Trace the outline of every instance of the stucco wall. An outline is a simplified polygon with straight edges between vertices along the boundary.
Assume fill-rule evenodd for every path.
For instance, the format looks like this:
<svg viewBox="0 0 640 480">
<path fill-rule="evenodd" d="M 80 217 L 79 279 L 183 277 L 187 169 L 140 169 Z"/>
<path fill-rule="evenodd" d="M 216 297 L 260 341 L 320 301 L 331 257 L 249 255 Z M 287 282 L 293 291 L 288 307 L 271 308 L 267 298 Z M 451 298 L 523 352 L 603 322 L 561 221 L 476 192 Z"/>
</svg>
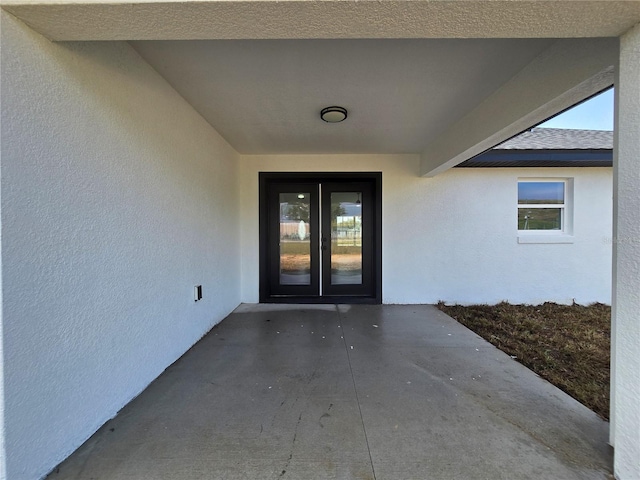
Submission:
<svg viewBox="0 0 640 480">
<path fill-rule="evenodd" d="M 383 303 L 432 303 L 440 301 L 464 303 L 495 303 L 505 300 L 516 303 L 540 303 L 548 300 L 566 303 L 611 302 L 612 169 L 584 168 L 557 168 L 543 172 L 539 169 L 453 169 L 433 178 L 418 178 L 419 157 L 411 155 L 372 155 L 292 156 L 244 156 L 241 161 L 242 221 L 242 298 L 244 302 L 257 302 L 258 295 L 258 171 L 382 171 L 383 177 Z M 517 178 L 548 176 L 574 179 L 574 244 L 518 244 L 517 239 Z"/>
<path fill-rule="evenodd" d="M 640 177 L 640 44 L 640 23 L 622 36 L 620 44 L 620 62 L 616 84 L 615 159 L 614 191 L 616 219 L 614 231 L 614 284 L 612 326 L 612 382 L 611 415 L 612 421 L 611 440 L 615 448 L 614 463 L 614 473 L 619 480 L 634 480 L 640 478 L 640 406 L 638 400 L 640 396 L 640 354 L 640 196 L 638 190 L 638 181 Z"/>
<path fill-rule="evenodd" d="M 39 478 L 60 462 L 240 302 L 237 154 L 127 43 L 52 44 L 2 11 L 2 250 L 5 403 L 7 474 L 12 480 Z M 192 292 L 195 284 L 203 284 L 204 300 L 195 303 Z"/>
</svg>

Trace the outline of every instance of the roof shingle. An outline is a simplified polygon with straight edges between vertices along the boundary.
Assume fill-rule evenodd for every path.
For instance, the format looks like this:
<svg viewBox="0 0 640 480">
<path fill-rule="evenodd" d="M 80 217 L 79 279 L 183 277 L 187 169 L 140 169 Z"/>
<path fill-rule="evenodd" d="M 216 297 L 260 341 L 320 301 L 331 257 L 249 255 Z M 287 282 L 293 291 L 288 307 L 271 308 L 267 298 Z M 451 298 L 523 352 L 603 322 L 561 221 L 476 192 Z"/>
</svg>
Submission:
<svg viewBox="0 0 640 480">
<path fill-rule="evenodd" d="M 538 128 L 533 128 L 479 155 L 459 164 L 456 168 L 494 168 L 517 167 L 611 167 L 613 160 L 613 132 L 609 131 Z"/>
<path fill-rule="evenodd" d="M 494 150 L 538 150 L 542 149 L 549 150 L 563 150 L 568 149 L 572 150 L 583 149 L 613 149 L 613 131 L 591 130 L 561 129 L 551 128 L 533 128 L 495 147 Z"/>
</svg>

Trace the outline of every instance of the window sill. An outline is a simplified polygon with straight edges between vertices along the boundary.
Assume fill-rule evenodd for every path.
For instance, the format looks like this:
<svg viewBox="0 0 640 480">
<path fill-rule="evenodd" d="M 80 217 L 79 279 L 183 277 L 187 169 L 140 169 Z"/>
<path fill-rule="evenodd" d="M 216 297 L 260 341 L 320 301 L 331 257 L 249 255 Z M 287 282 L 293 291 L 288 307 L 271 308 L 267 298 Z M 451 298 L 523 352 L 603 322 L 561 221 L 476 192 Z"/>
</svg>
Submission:
<svg viewBox="0 0 640 480">
<path fill-rule="evenodd" d="M 573 244 L 575 236 L 563 234 L 551 235 L 540 235 L 518 234 L 518 243 L 521 244 Z"/>
</svg>

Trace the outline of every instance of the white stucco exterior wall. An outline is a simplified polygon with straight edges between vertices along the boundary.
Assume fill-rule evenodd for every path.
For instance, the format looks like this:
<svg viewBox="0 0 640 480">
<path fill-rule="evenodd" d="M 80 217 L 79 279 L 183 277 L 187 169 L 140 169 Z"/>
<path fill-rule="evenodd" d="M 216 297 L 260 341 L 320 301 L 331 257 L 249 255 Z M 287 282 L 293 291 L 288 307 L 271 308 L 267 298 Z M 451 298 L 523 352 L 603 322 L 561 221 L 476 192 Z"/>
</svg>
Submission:
<svg viewBox="0 0 640 480">
<path fill-rule="evenodd" d="M 0 221 L 0 480 L 5 480 L 6 476 L 6 465 L 4 411 L 4 355 L 3 346 L 4 342 L 2 304 L 2 293 L 3 289 L 2 284 L 2 222 Z M 1 181 L 2 175 L 2 171 L 1 167 L 2 163 L 2 140 L 0 135 L 0 199 L 2 192 Z M 2 111 L 2 95 L 0 94 L 0 111 Z M 0 74 L 0 92 L 2 91 L 2 79 Z M 0 42 L 0 59 L 2 54 L 2 42 Z M 2 127 L 2 115 L 0 115 L 0 132 Z M 2 207 L 0 202 L 0 220 L 1 217 Z M 1 72 L 1 64 L 0 69 Z"/>
<path fill-rule="evenodd" d="M 5 437 L 5 424 L 4 413 L 5 409 L 4 394 L 4 350 L 3 346 L 4 342 L 3 328 L 2 307 L 2 260 L 0 254 L 0 480 L 6 480 L 6 460 Z M 0 227 L 0 251 L 1 253 L 2 243 L 1 224 Z M 1 186 L 0 188 L 0 198 L 1 196 Z M 0 172 L 0 181 L 1 179 L 1 170 Z M 1 206 L 0 208 L 0 217 L 1 215 Z"/>
<path fill-rule="evenodd" d="M 614 251 L 613 276 L 614 280 L 612 322 L 612 384 L 611 439 L 614 446 L 614 473 L 618 480 L 634 480 L 640 478 L 640 360 L 638 353 L 640 342 L 640 198 L 638 191 L 640 180 L 640 24 L 620 38 L 620 58 L 616 88 L 616 101 L 614 165 L 614 219 Z"/>
<path fill-rule="evenodd" d="M 447 302 L 464 304 L 509 302 L 538 304 L 545 301 L 589 303 L 594 302 L 611 303 L 612 172 L 610 168 L 498 169 L 453 169 L 433 178 L 418 178 L 419 155 L 360 155 L 290 156 L 243 156 L 241 161 L 242 221 L 242 298 L 244 302 L 257 302 L 259 293 L 258 194 L 258 172 L 266 171 L 381 171 L 383 176 L 383 302 L 400 304 Z M 519 244 L 517 240 L 517 182 L 520 177 L 573 178 L 574 192 L 573 206 L 574 244 Z"/>
<path fill-rule="evenodd" d="M 68 455 L 210 329 L 240 302 L 237 154 L 127 43 L 53 44 L 2 11 L 2 253 L 6 459 L 8 479 L 39 479 Z M 195 303 L 193 291 L 196 284 L 203 285 L 204 300 Z"/>
</svg>

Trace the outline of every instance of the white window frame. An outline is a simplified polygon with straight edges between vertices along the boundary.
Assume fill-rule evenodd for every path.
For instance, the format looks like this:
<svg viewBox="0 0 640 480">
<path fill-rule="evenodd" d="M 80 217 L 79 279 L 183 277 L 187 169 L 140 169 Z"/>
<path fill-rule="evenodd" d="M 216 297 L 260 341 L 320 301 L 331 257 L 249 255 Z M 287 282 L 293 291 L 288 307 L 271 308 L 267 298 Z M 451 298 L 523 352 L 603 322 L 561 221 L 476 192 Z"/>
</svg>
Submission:
<svg viewBox="0 0 640 480">
<path fill-rule="evenodd" d="M 517 179 L 516 194 L 516 214 L 520 209 L 527 208 L 531 209 L 554 208 L 560 208 L 561 212 L 561 228 L 558 230 L 518 230 L 518 243 L 524 244 L 539 243 L 574 243 L 573 230 L 573 178 L 543 177 L 520 177 Z M 564 190 L 564 204 L 519 204 L 517 186 L 521 183 L 562 183 Z"/>
</svg>

